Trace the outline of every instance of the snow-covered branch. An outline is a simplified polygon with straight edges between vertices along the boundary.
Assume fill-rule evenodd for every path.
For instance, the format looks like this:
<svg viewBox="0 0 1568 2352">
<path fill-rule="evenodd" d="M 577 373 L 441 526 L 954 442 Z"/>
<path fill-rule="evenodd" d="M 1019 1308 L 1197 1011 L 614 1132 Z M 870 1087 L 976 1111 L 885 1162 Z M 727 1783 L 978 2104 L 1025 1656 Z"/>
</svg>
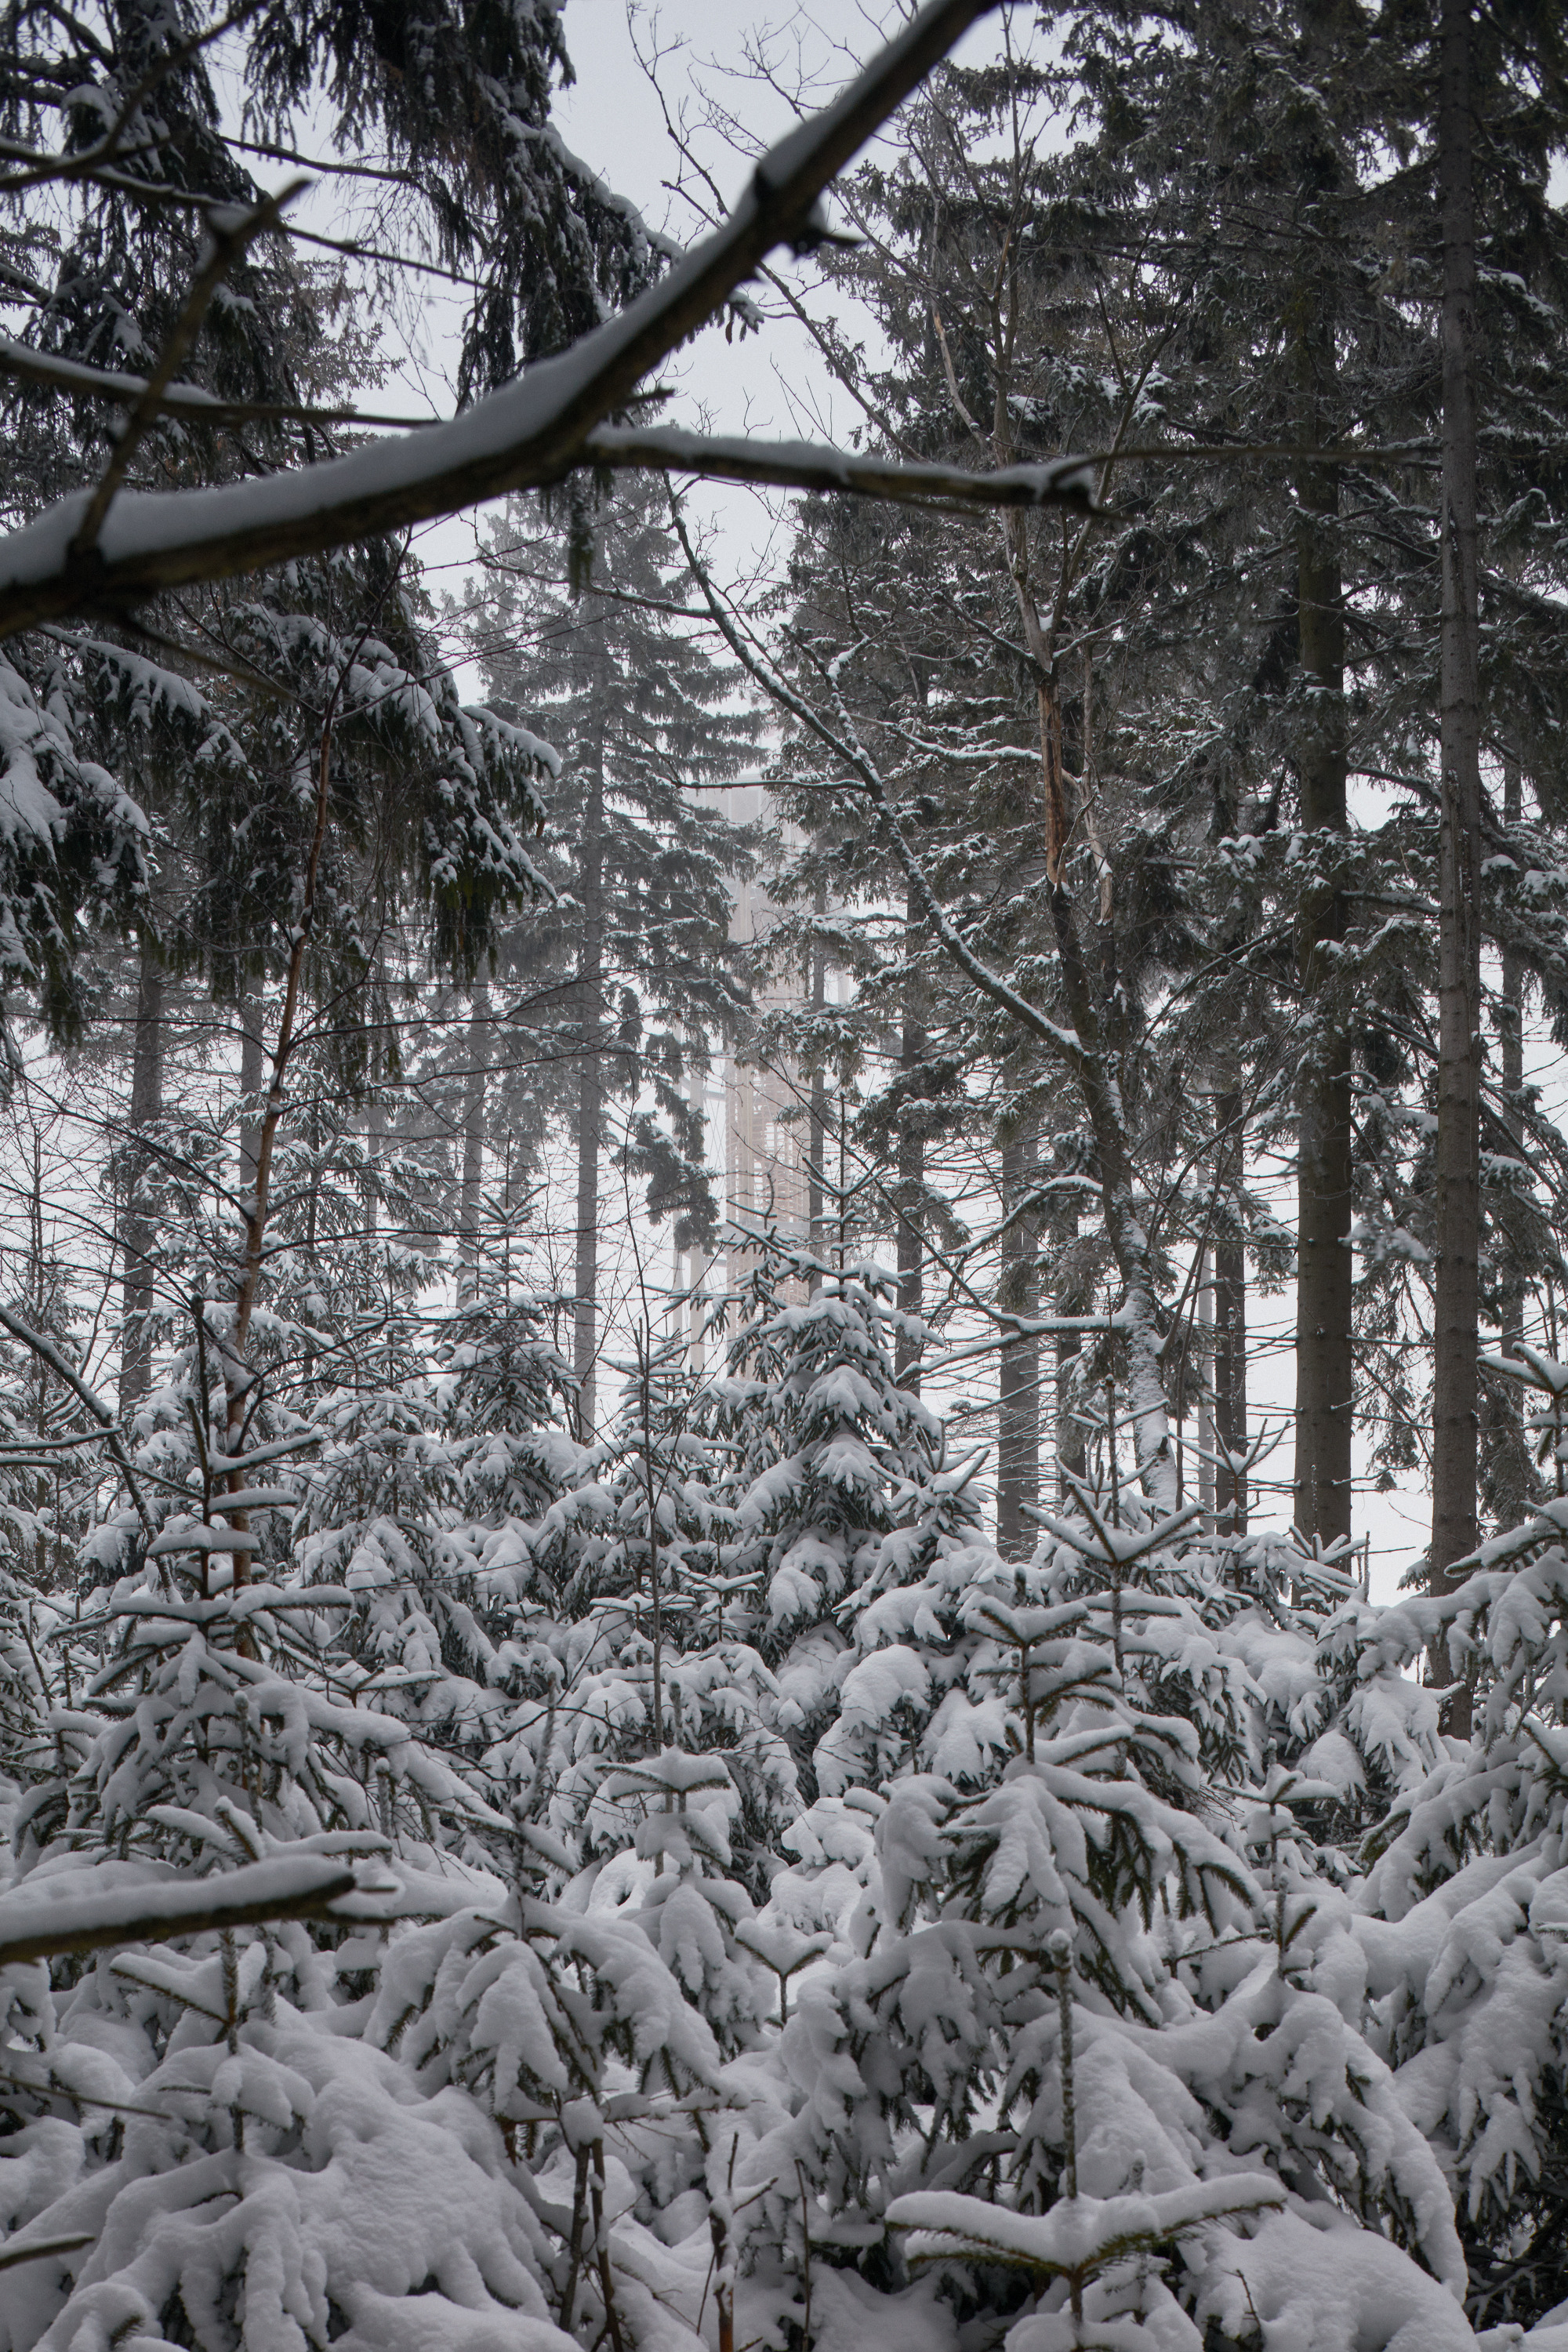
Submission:
<svg viewBox="0 0 1568 2352">
<path fill-rule="evenodd" d="M 978 473 L 952 465 L 908 463 L 845 452 L 829 445 L 703 436 L 675 428 L 605 427 L 586 437 L 581 462 L 605 467 L 658 469 L 700 477 L 833 494 L 852 494 L 905 503 L 942 502 L 985 509 L 1064 506 L 1088 511 L 1095 505 L 1096 460 L 1075 457 Z"/>
<path fill-rule="evenodd" d="M 35 1888 L 24 1886 L 0 1898 L 0 1965 L 96 1950 L 121 1944 L 153 1942 L 280 1919 L 321 1916 L 330 1904 L 353 1891 L 354 1872 L 338 1859 L 307 1853 L 268 1859 L 211 1878 L 170 1877 L 162 1881 L 79 1891 L 79 1878 L 45 1879 Z"/>
<path fill-rule="evenodd" d="M 0 543 L 0 636 L 83 609 L 122 609 L 161 591 L 246 572 L 376 534 L 395 530 L 519 489 L 548 484 L 595 460 L 585 446 L 595 431 L 635 397 L 653 369 L 719 310 L 780 243 L 809 247 L 822 233 L 817 201 L 835 176 L 994 0 L 931 0 L 830 107 L 802 122 L 763 157 L 728 221 L 620 314 L 446 425 L 379 440 L 342 458 L 219 488 L 169 493 L 119 494 L 89 548 L 76 546 L 93 494 L 67 499 Z M 786 467 L 764 478 L 792 480 Z"/>
</svg>

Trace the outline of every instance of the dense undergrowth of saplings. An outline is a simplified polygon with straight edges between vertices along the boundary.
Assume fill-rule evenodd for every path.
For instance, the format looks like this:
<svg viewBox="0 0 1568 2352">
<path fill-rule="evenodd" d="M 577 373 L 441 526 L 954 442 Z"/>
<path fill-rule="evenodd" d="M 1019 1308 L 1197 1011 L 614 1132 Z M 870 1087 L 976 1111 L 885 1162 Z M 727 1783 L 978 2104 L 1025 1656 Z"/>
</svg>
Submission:
<svg viewBox="0 0 1568 2352">
<path fill-rule="evenodd" d="M 1131 1481 L 1073 1484 L 1025 1560 L 1000 1558 L 937 1417 L 895 1382 L 892 1276 L 771 1246 L 731 1315 L 726 1352 L 705 1377 L 644 1332 L 608 1435 L 586 1447 L 568 1434 L 571 1381 L 542 1309 L 480 1286 L 429 1378 L 255 1417 L 237 1460 L 211 1411 L 198 1335 L 140 1406 L 118 1501 L 87 1538 L 79 1600 L 8 1582 L 1 1618 L 7 1850 L 0 1951 L 48 1943 L 50 1922 L 117 1921 L 120 1941 L 11 1961 L 0 1975 L 0 2344 L 5 2352 L 97 2352 L 168 2343 L 215 2352 L 595 2352 L 903 2345 L 929 2352 L 1246 2346 L 1266 2352 L 1435 2352 L 1568 2346 L 1564 2117 L 1567 1503 L 1491 1544 L 1452 1595 L 1373 1606 L 1345 1557 L 1267 1532 L 1205 1534 L 1198 1507 L 1155 1509 Z M 170 1939 L 157 1906 L 284 1864 L 300 1913 Z M 1474 1738 L 1449 1738 L 1413 1664 L 1444 1641 L 1476 1685 Z"/>
</svg>

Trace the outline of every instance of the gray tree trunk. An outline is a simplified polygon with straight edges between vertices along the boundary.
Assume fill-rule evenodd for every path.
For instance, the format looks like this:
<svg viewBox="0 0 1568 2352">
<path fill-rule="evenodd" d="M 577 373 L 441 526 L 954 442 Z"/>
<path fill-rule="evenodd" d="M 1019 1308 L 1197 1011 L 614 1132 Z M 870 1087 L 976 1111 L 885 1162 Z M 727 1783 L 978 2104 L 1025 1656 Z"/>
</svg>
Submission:
<svg viewBox="0 0 1568 2352">
<path fill-rule="evenodd" d="M 1068 1493 L 1068 1476 L 1084 1477 L 1087 1474 L 1087 1439 L 1085 1423 L 1074 1415 L 1084 1401 L 1078 1393 L 1076 1378 L 1082 1340 L 1077 1331 L 1063 1331 L 1055 1337 L 1055 1423 L 1058 1490 L 1064 1500 Z M 1056 1297 L 1057 1311 L 1065 1317 L 1088 1314 L 1091 1298 L 1083 1282 L 1073 1248 L 1079 1224 L 1076 1203 L 1063 1213 L 1054 1235 L 1067 1275 L 1058 1281 Z"/>
<path fill-rule="evenodd" d="M 459 1210 L 459 1298 L 467 1303 L 478 1296 L 482 1213 L 482 1184 L 489 1066 L 490 1002 L 488 982 L 477 978 L 472 992 L 467 1034 L 467 1063 L 464 1089 L 463 1155 Z"/>
<path fill-rule="evenodd" d="M 390 1042 L 390 1032 L 382 1032 L 380 1050 L 372 1052 L 369 1073 L 370 1083 L 365 1117 L 366 1160 L 364 1187 L 367 1236 L 371 1242 L 378 1235 L 383 1188 L 383 1167 L 387 1130 L 387 1108 L 384 1081 L 389 1057 L 384 1049 Z M 377 964 L 375 997 L 378 1012 L 387 1013 L 387 976 L 384 960 Z M 320 1156 L 312 1150 L 312 1216 L 320 1178 Z M 367 1270 L 374 1280 L 374 1265 L 367 1264 Z M 311 1137 L 314 1147 L 315 1125 L 312 1112 Z M 374 1254 L 367 1248 L 367 1263 Z"/>
<path fill-rule="evenodd" d="M 148 1193 L 153 1161 L 145 1137 L 163 1112 L 164 982 L 151 940 L 144 935 L 142 941 L 132 1055 L 132 1083 L 121 1223 L 122 1308 L 120 1384 L 121 1414 L 128 1416 L 150 1390 L 153 1355 L 151 1321 L 155 1301 L 154 1230 Z"/>
<path fill-rule="evenodd" d="M 237 1006 L 241 1043 L 239 1085 L 242 1104 L 240 1131 L 240 1192 L 247 1201 L 255 1194 L 263 1116 L 261 1097 L 264 1065 L 263 1003 L 252 982 L 244 982 Z"/>
<path fill-rule="evenodd" d="M 824 1175 L 827 1133 L 827 1095 L 825 1068 L 818 1058 L 813 1075 L 807 1139 L 807 1219 L 809 1252 L 816 1258 L 825 1256 L 827 1245 Z M 812 948 L 810 968 L 810 1004 L 814 1014 L 821 1015 L 826 1003 L 826 957 L 819 940 Z M 826 912 L 826 894 L 819 885 L 816 898 L 816 912 L 819 917 Z M 814 1275 L 809 1284 L 813 1294 L 819 1287 L 819 1277 Z"/>
<path fill-rule="evenodd" d="M 997 1549 L 1006 1559 L 1026 1559 L 1035 1549 L 1035 1528 L 1026 1511 L 1038 1501 L 1039 1398 L 1039 1343 L 1037 1338 L 1019 1337 L 1005 1341 L 1000 1355 L 997 1486 Z M 1035 1219 L 1012 1214 L 1032 1186 L 1036 1171 L 1035 1138 L 1026 1134 L 1005 1143 L 1002 1154 L 1003 1207 L 1012 1217 L 1003 1238 L 1000 1304 L 1013 1313 L 1029 1317 L 1039 1311 Z"/>
<path fill-rule="evenodd" d="M 898 1304 L 902 1313 L 918 1319 L 923 1307 L 924 1202 L 925 1157 L 921 1117 L 913 1098 L 917 1076 L 926 1059 L 930 1045 L 915 1000 L 916 984 L 911 975 L 906 1002 L 900 1044 L 900 1074 L 903 1080 L 896 1176 Z M 921 1347 L 917 1339 L 900 1329 L 895 1344 L 895 1376 L 899 1386 L 918 1396 L 921 1386 Z M 906 959 L 910 956 L 916 933 L 917 911 L 911 898 L 906 906 Z"/>
<path fill-rule="evenodd" d="M 1477 438 L 1473 362 L 1476 278 L 1471 16 L 1468 0 L 1442 0 L 1437 154 L 1444 256 L 1441 332 L 1442 390 L 1441 833 L 1432 1529 L 1429 1565 L 1433 1588 L 1448 1589 L 1450 1566 L 1474 1550 L 1477 1537 L 1480 1031 L 1479 940 L 1479 759 Z M 1460 1737 L 1469 1732 L 1469 1693 L 1460 1685 L 1446 1710 L 1447 1727 Z M 1432 1681 L 1445 1687 L 1453 1676 L 1445 1653 L 1431 1660 Z"/>
<path fill-rule="evenodd" d="M 1345 936 L 1343 897 L 1331 886 L 1307 892 L 1299 917 L 1299 971 L 1302 1007 L 1311 1024 L 1298 1091 L 1298 1229 L 1295 1521 L 1303 1535 L 1332 1540 L 1351 1533 L 1352 1409 L 1352 1108 L 1351 1055 L 1341 1013 L 1332 1003 L 1334 945 Z M 1300 657 L 1311 700 L 1300 763 L 1300 825 L 1330 856 L 1347 826 L 1342 581 L 1338 530 L 1339 478 L 1334 467 L 1306 467 L 1300 481 L 1297 558 Z M 1310 445 L 1321 444 L 1324 424 L 1332 431 L 1333 320 L 1326 296 L 1301 346 L 1303 430 Z"/>
<path fill-rule="evenodd" d="M 1247 1251 L 1240 1234 L 1239 1194 L 1245 1170 L 1245 1115 L 1241 1095 L 1227 1091 L 1215 1097 L 1216 1119 L 1226 1167 L 1221 1181 L 1222 1225 L 1215 1247 L 1215 1430 L 1217 1452 L 1224 1457 L 1245 1453 L 1247 1438 Z M 1246 1475 L 1235 1475 L 1222 1460 L 1215 1473 L 1215 1525 L 1223 1532 L 1244 1533 L 1248 1520 Z"/>
<path fill-rule="evenodd" d="M 1484 1497 L 1500 1532 L 1526 1517 L 1537 1493 L 1535 1467 L 1516 1382 L 1496 1376 L 1483 1382 L 1480 1407 Z M 1498 1023 L 1504 1105 L 1503 1120 L 1513 1158 L 1524 1158 L 1522 1020 L 1524 1005 L 1524 963 L 1516 950 L 1503 948 Z M 1502 1221 L 1492 1240 L 1498 1265 L 1500 1353 L 1517 1360 L 1523 1339 L 1527 1284 L 1511 1221 Z M 1510 830 L 1522 823 L 1522 775 L 1517 751 L 1510 745 L 1503 755 L 1503 820 Z"/>
<path fill-rule="evenodd" d="M 575 1297 L 574 1364 L 579 1386 L 578 1415 L 581 1433 L 590 1439 L 596 1426 L 595 1370 L 598 1342 L 598 1268 L 599 1168 L 604 1092 L 603 1074 L 604 964 L 603 856 L 605 781 L 602 753 L 587 776 L 581 878 L 583 921 L 577 989 L 581 1059 L 576 1115 L 577 1182 L 574 1289 Z"/>
</svg>

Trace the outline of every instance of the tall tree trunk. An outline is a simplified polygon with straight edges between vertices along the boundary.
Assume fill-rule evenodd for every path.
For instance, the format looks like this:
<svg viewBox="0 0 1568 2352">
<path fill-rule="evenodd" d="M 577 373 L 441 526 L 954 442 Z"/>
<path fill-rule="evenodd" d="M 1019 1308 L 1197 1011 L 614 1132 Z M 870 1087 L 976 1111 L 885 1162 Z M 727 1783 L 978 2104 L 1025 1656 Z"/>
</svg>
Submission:
<svg viewBox="0 0 1568 2352">
<path fill-rule="evenodd" d="M 1078 1331 L 1058 1331 L 1054 1337 L 1055 1444 L 1058 1495 L 1065 1500 L 1069 1493 L 1068 1478 L 1087 1475 L 1087 1425 L 1077 1416 L 1085 1402 L 1078 1390 L 1077 1376 L 1082 1343 Z M 1086 1315 L 1092 1306 L 1092 1293 L 1086 1284 L 1075 1245 L 1079 1232 L 1079 1206 L 1069 1196 L 1069 1204 L 1053 1218 L 1051 1235 L 1058 1261 L 1054 1299 L 1057 1313 L 1064 1318 Z"/>
<path fill-rule="evenodd" d="M 1216 1097 L 1217 1125 L 1227 1169 L 1221 1189 L 1221 1226 L 1215 1248 L 1215 1431 L 1221 1459 L 1215 1477 L 1215 1523 L 1222 1532 L 1245 1533 L 1247 1521 L 1247 1478 L 1230 1470 L 1226 1458 L 1245 1453 L 1247 1440 L 1247 1259 L 1240 1227 L 1239 1195 L 1245 1170 L 1245 1120 L 1241 1095 L 1227 1091 Z"/>
<path fill-rule="evenodd" d="M 1524 1424 L 1520 1391 L 1515 1381 L 1495 1376 L 1482 1381 L 1480 1400 L 1480 1482 L 1482 1501 L 1494 1518 L 1499 1533 L 1527 1517 L 1536 1494 L 1535 1465 Z M 1516 950 L 1503 947 L 1498 1022 L 1504 1107 L 1502 1118 L 1511 1157 L 1518 1162 L 1524 1159 L 1522 1021 L 1524 1003 L 1524 962 Z M 1493 1253 L 1498 1266 L 1500 1353 L 1517 1361 L 1523 1340 L 1527 1285 L 1510 1218 L 1494 1228 Z M 1508 743 L 1503 755 L 1503 817 L 1510 832 L 1522 823 L 1522 774 L 1516 748 Z"/>
<path fill-rule="evenodd" d="M 581 876 L 583 929 L 579 959 L 578 1000 L 581 1058 L 576 1113 L 577 1182 L 574 1288 L 575 1293 L 574 1362 L 579 1386 L 578 1417 L 582 1434 L 591 1438 L 595 1427 L 595 1363 L 598 1337 L 598 1265 L 599 1163 L 604 1091 L 603 1055 L 603 874 L 605 780 L 602 743 L 587 780 Z"/>
<path fill-rule="evenodd" d="M 1506 1100 L 1505 1123 L 1515 1156 L 1522 1159 L 1524 1147 L 1522 1029 L 1524 992 L 1524 962 L 1516 950 L 1505 949 L 1501 957 L 1501 1072 Z M 1500 1332 L 1503 1353 L 1515 1356 L 1522 1339 L 1525 1285 L 1512 1251 L 1503 1278 Z M 1504 824 L 1511 830 L 1522 823 L 1522 779 L 1518 753 L 1510 750 L 1504 761 Z"/>
<path fill-rule="evenodd" d="M 387 1123 L 385 1100 L 378 1087 L 373 1090 L 366 1107 L 365 1118 L 366 1160 L 365 1186 L 366 1223 L 368 1235 L 373 1242 L 378 1234 Z"/>
<path fill-rule="evenodd" d="M 144 933 L 142 940 L 132 1056 L 132 1084 L 121 1223 L 122 1293 L 123 1299 L 119 1402 L 122 1416 L 128 1416 L 150 1390 L 152 1364 L 152 1316 L 154 1301 L 153 1227 L 147 1191 L 152 1167 L 146 1135 L 163 1112 L 164 982 L 151 938 Z"/>
<path fill-rule="evenodd" d="M 371 1033 L 380 1043 L 371 1046 L 368 1057 L 368 1090 L 365 1124 L 366 1154 L 364 1189 L 367 1236 L 373 1241 L 378 1233 L 383 1188 L 383 1171 L 387 1127 L 387 1108 L 384 1084 L 390 1059 L 391 1028 L 385 960 L 378 959 L 374 1001 L 378 1018 Z M 312 1186 L 319 1184 L 319 1158 L 312 1152 Z M 374 1251 L 367 1248 L 367 1273 L 374 1279 Z"/>
<path fill-rule="evenodd" d="M 463 1155 L 459 1212 L 459 1298 L 469 1303 L 478 1296 L 480 1247 L 483 1161 L 489 1066 L 490 1003 L 488 982 L 477 978 L 473 988 L 467 1034 L 467 1063 L 464 1089 Z"/>
<path fill-rule="evenodd" d="M 1086 964 L 1076 902 L 1066 887 L 1049 887 L 1047 893 L 1058 948 L 1063 992 L 1074 1034 L 1069 1060 L 1080 1091 L 1093 1148 L 1093 1171 L 1100 1186 L 1106 1232 L 1122 1285 L 1121 1321 L 1128 1370 L 1128 1401 L 1140 1479 L 1147 1495 L 1162 1511 L 1175 1507 L 1175 1467 L 1164 1387 L 1154 1269 L 1146 1223 L 1136 1195 L 1134 1167 L 1125 1123 L 1118 1039 L 1108 1028 Z M 1105 971 L 1106 998 L 1112 1030 L 1119 1020 L 1120 991 L 1116 981 L 1113 912 L 1105 893 L 1099 932 Z"/>
<path fill-rule="evenodd" d="M 1038 1501 L 1039 1394 L 1039 1343 L 1037 1338 L 1022 1336 L 1005 1340 L 1000 1355 L 997 1486 L 997 1549 L 1006 1559 L 1026 1559 L 1034 1549 L 1035 1529 L 1026 1511 Z M 1036 1171 L 1035 1138 L 1029 1133 L 1005 1142 L 1002 1153 L 1003 1208 L 1010 1221 L 1003 1236 L 1000 1304 L 1013 1313 L 1030 1317 L 1038 1311 L 1035 1218 L 1016 1213 L 1033 1187 Z"/>
<path fill-rule="evenodd" d="M 807 1159 L 807 1207 L 808 1247 L 813 1257 L 823 1258 L 827 1248 L 824 1176 L 827 1134 L 827 1096 L 825 1069 L 818 1053 L 814 1068 L 808 1125 Z M 812 944 L 810 970 L 810 1005 L 814 1015 L 821 1016 L 826 1003 L 826 956 L 820 937 Z M 819 918 L 826 913 L 826 891 L 820 884 L 816 894 L 815 910 Z M 814 1294 L 819 1286 L 819 1276 L 812 1276 L 810 1286 Z"/>
<path fill-rule="evenodd" d="M 242 1113 L 242 1151 L 244 1244 L 232 1323 L 222 1342 L 226 1391 L 225 1450 L 231 1458 L 242 1452 L 247 1417 L 255 1391 L 256 1376 L 248 1361 L 249 1335 L 263 1269 L 273 1158 L 286 1101 L 289 1067 L 297 1041 L 297 1025 L 307 952 L 313 926 L 331 800 L 331 749 L 338 688 L 334 688 L 323 723 L 316 765 L 315 819 L 284 979 L 270 1080 L 246 1171 L 246 1142 Z M 243 1000 L 242 1084 L 254 1038 L 258 1078 L 261 1055 L 260 1008 L 248 996 Z M 247 1555 L 241 1551 L 234 1555 L 233 1579 L 236 1589 L 249 1581 Z M 255 1656 L 254 1634 L 244 1623 L 237 1635 L 241 1654 Z M 245 1472 L 236 1469 L 228 1473 L 228 1491 L 237 1496 L 245 1490 Z M 236 1506 L 227 1514 L 237 1530 L 248 1529 L 248 1512 Z M 254 1087 L 245 1095 L 247 1107 L 254 1097 Z"/>
<path fill-rule="evenodd" d="M 240 1128 L 240 1192 L 248 1200 L 255 1192 L 263 1115 L 260 1098 L 264 1066 L 263 1006 L 259 991 L 248 979 L 242 982 L 237 1004 L 240 1031 L 239 1087 L 242 1104 Z"/>
<path fill-rule="evenodd" d="M 1437 155 L 1444 249 L 1441 335 L 1442 390 L 1441 836 L 1432 1529 L 1429 1565 L 1433 1588 L 1448 1589 L 1450 1566 L 1474 1550 L 1477 1540 L 1480 1015 L 1479 963 L 1479 754 L 1477 456 L 1473 354 L 1476 277 L 1471 20 L 1468 0 L 1442 0 Z M 1447 1726 L 1459 1737 L 1469 1733 L 1468 1691 L 1459 1686 L 1447 1706 Z M 1446 1651 L 1431 1660 L 1432 1680 L 1446 1686 L 1452 1679 Z"/>
<path fill-rule="evenodd" d="M 916 982 L 911 971 L 907 983 L 900 1047 L 900 1108 L 896 1174 L 898 1305 L 902 1314 L 918 1319 L 923 1306 L 924 1143 L 921 1109 L 917 1107 L 920 1073 L 927 1057 L 929 1041 L 919 1016 Z M 900 1329 L 895 1342 L 895 1377 L 899 1386 L 918 1396 L 921 1385 L 921 1345 L 916 1336 Z M 910 965 L 917 934 L 917 910 L 911 897 L 906 903 L 905 935 L 906 963 Z"/>
<path fill-rule="evenodd" d="M 1215 1525 L 1215 1495 L 1214 1378 L 1215 1356 L 1214 1259 L 1212 1246 L 1205 1243 L 1199 1250 L 1193 1336 L 1195 1339 L 1199 1375 L 1197 1482 L 1204 1532 L 1212 1535 Z"/>
<path fill-rule="evenodd" d="M 1299 979 L 1306 1047 L 1298 1095 L 1298 1234 L 1295 1520 L 1302 1535 L 1333 1541 L 1351 1533 L 1352 1412 L 1352 1104 L 1350 1048 L 1340 1010 L 1334 1006 L 1335 946 L 1345 935 L 1343 895 L 1331 884 L 1305 893 L 1299 919 Z M 1300 768 L 1300 823 L 1327 863 L 1347 826 L 1343 614 L 1337 469 L 1309 465 L 1300 479 L 1297 555 L 1300 657 L 1310 701 Z M 1313 289 L 1311 320 L 1300 345 L 1304 437 L 1314 446 L 1333 430 L 1334 322 L 1327 293 Z"/>
</svg>

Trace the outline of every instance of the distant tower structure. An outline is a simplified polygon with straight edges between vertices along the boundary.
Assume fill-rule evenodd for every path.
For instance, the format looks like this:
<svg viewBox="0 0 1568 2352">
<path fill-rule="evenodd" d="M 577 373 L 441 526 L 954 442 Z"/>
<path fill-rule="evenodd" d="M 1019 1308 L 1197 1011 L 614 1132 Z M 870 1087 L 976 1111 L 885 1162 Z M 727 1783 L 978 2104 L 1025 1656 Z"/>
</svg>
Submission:
<svg viewBox="0 0 1568 2352">
<path fill-rule="evenodd" d="M 723 1140 L 722 1181 L 726 1230 L 722 1242 L 722 1286 L 733 1290 L 742 1284 L 758 1254 L 746 1239 L 770 1223 L 786 1237 L 805 1243 L 809 1237 L 811 1208 L 808 1159 L 810 1145 L 809 1087 L 801 1081 L 791 1060 L 763 1068 L 745 1058 L 743 1045 L 738 1054 L 727 1046 L 706 1087 L 693 1073 L 690 1101 L 707 1112 L 710 1137 Z M 731 941 L 748 946 L 765 938 L 778 919 L 778 910 L 763 886 L 749 876 L 737 882 L 730 925 Z M 701 1364 L 704 1294 L 712 1290 L 717 1255 L 694 1250 L 676 1264 L 677 1288 L 689 1297 L 692 1361 Z M 803 975 L 775 971 L 755 994 L 759 1013 L 803 1006 L 809 992 Z M 766 785 L 749 782 L 727 788 L 728 814 L 738 826 L 757 824 L 771 813 Z"/>
<path fill-rule="evenodd" d="M 727 1219 L 730 1228 L 727 1276 L 734 1287 L 756 1256 L 742 1238 L 769 1223 L 788 1237 L 804 1242 L 809 1234 L 808 1127 L 805 1093 L 791 1061 L 763 1068 L 732 1054 L 726 1056 L 725 1177 Z M 731 940 L 749 946 L 765 938 L 779 918 L 776 907 L 758 882 L 748 877 L 739 883 L 730 927 Z M 759 1013 L 788 1009 L 805 1003 L 806 992 L 799 974 L 775 970 L 756 993 Z M 756 824 L 769 813 L 765 787 L 750 785 L 732 789 L 731 814 L 737 824 Z"/>
</svg>

